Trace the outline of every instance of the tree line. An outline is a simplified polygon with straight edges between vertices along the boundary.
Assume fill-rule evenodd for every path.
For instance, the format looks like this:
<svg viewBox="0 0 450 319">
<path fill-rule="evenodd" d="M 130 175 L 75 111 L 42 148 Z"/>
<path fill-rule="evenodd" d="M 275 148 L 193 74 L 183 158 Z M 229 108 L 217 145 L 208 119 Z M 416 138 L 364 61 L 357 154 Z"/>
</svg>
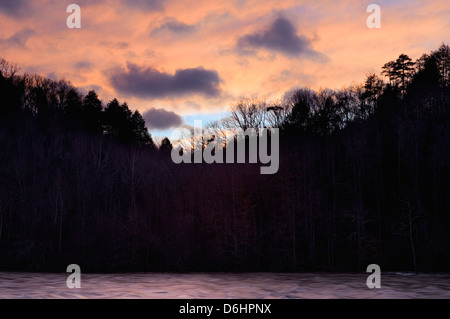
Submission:
<svg viewBox="0 0 450 319">
<path fill-rule="evenodd" d="M 140 114 L 115 98 L 104 105 L 93 90 L 84 96 L 66 80 L 55 81 L 36 75 L 18 75 L 18 67 L 4 60 L 0 61 L 0 270 L 62 271 L 68 264 L 77 263 L 86 271 L 344 271 L 363 270 L 369 263 L 377 263 L 384 270 L 448 271 L 450 267 L 450 82 L 450 47 L 443 43 L 439 48 L 414 61 L 405 54 L 383 65 L 380 74 L 368 74 L 363 84 L 339 90 L 298 88 L 277 102 L 262 98 L 244 99 L 232 105 L 228 117 L 208 125 L 218 130 L 244 130 L 248 128 L 276 127 L 280 129 L 280 168 L 276 175 L 260 175 L 259 164 L 173 164 L 170 155 L 173 140 L 165 139 L 158 148 L 151 137 Z"/>
</svg>

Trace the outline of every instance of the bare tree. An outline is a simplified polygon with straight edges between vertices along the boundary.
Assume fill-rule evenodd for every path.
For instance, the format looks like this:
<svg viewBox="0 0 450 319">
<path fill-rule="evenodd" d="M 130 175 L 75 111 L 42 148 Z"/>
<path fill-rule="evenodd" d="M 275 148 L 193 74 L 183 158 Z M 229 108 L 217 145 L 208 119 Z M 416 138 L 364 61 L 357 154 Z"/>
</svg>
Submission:
<svg viewBox="0 0 450 319">
<path fill-rule="evenodd" d="M 277 128 L 281 128 L 288 118 L 291 113 L 292 109 L 292 104 L 285 101 L 274 101 L 269 104 L 266 110 L 265 123 L 268 127 Z"/>
<path fill-rule="evenodd" d="M 235 104 L 231 105 L 230 110 L 229 116 L 224 119 L 225 125 L 229 128 L 236 128 L 241 129 L 244 131 L 250 128 L 263 128 L 265 125 L 265 116 L 267 112 L 267 108 L 269 105 L 268 101 L 264 98 L 244 98 Z"/>
<path fill-rule="evenodd" d="M 0 76 L 2 76 L 5 78 L 12 78 L 20 69 L 17 65 L 6 61 L 4 58 L 0 59 Z"/>
</svg>

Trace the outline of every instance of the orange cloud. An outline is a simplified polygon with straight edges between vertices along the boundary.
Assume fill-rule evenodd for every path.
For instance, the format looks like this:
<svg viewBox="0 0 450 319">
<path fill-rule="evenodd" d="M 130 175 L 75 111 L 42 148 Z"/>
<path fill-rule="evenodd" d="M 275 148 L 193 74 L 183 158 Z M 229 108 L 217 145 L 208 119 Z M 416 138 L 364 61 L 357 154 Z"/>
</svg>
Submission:
<svg viewBox="0 0 450 319">
<path fill-rule="evenodd" d="M 24 0 L 0 3 L 0 56 L 23 67 L 21 72 L 35 72 L 45 75 L 51 74 L 70 80 L 79 87 L 96 89 L 103 101 L 115 97 L 127 101 L 131 108 L 147 109 L 156 108 L 183 114 L 219 112 L 240 97 L 260 95 L 277 98 L 294 86 L 308 86 L 312 88 L 337 88 L 364 80 L 365 72 L 378 72 L 384 63 L 395 58 L 402 52 L 416 59 L 423 53 L 437 48 L 441 42 L 449 43 L 449 23 L 450 3 L 446 0 L 426 1 L 379 1 L 382 16 L 381 29 L 369 29 L 366 25 L 368 1 L 339 0 L 334 2 L 324 0 L 306 1 L 283 0 L 273 1 L 240 0 L 215 2 L 203 0 L 195 1 L 156 0 L 131 2 L 119 0 L 109 1 L 77 1 L 82 10 L 82 29 L 70 29 L 66 28 L 66 6 L 74 1 L 47 0 L 43 1 Z M 155 70 L 163 75 L 175 76 L 177 70 L 209 70 L 216 73 L 220 81 L 221 94 L 198 95 L 194 89 L 183 94 L 127 94 L 111 81 L 109 70 L 116 69 L 126 70 L 127 65 L 140 66 L 144 83 L 155 86 L 155 82 L 145 80 L 146 73 L 141 70 Z M 323 55 L 327 59 L 315 59 L 301 54 L 300 43 L 311 52 Z M 246 45 L 255 52 L 246 55 L 235 48 L 240 45 Z M 274 27 L 280 17 L 285 21 L 284 29 Z M 132 91 L 130 82 L 123 85 Z M 149 87 L 147 92 L 154 92 L 154 87 Z M 121 77 L 122 82 L 133 78 Z M 139 92 L 145 92 L 146 88 L 141 86 Z"/>
</svg>

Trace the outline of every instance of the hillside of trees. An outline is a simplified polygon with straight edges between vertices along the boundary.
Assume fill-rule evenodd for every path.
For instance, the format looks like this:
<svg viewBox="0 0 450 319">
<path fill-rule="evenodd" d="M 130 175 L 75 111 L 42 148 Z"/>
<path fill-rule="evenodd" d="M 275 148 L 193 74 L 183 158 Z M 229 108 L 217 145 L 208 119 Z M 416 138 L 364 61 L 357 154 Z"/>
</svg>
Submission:
<svg viewBox="0 0 450 319">
<path fill-rule="evenodd" d="M 39 271 L 64 271 L 68 264 L 78 263 L 83 271 L 362 271 L 371 263 L 379 264 L 382 270 L 450 271 L 450 46 L 444 44 L 413 62 L 405 53 L 381 67 L 381 74 L 368 74 L 364 84 L 336 91 L 328 89 L 317 91 L 305 88 L 297 89 L 280 101 L 272 102 L 263 98 L 242 100 L 231 106 L 229 116 L 209 126 L 218 130 L 275 127 L 280 128 L 280 165 L 277 175 L 260 175 L 260 164 L 174 164 L 171 159 L 172 142 L 165 138 L 160 147 L 155 146 L 141 115 L 116 99 L 104 104 L 93 90 L 84 95 L 67 81 L 55 81 L 36 75 L 18 75 L 18 67 L 0 58 L 0 270 Z"/>
</svg>

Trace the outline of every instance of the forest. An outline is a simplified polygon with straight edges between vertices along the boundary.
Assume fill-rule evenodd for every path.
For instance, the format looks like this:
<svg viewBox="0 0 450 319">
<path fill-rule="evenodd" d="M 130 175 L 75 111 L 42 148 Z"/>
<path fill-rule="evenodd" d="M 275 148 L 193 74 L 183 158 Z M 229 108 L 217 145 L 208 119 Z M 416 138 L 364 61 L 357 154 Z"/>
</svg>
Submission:
<svg viewBox="0 0 450 319">
<path fill-rule="evenodd" d="M 364 83 L 339 90 L 298 88 L 276 102 L 262 98 L 245 98 L 231 105 L 227 117 L 208 126 L 219 131 L 274 127 L 280 131 L 279 171 L 272 175 L 260 175 L 260 164 L 216 163 L 174 164 L 171 159 L 172 142 L 166 137 L 159 146 L 154 142 L 140 113 L 116 99 L 104 103 L 93 90 L 84 95 L 68 81 L 27 74 L 19 75 L 19 67 L 0 58 L 0 271 L 64 271 L 69 264 L 79 264 L 83 272 L 164 271 L 269 271 L 286 272 L 309 271 L 361 271 L 374 262 L 384 271 L 450 271 L 450 47 L 443 43 L 439 48 L 413 61 L 406 53 L 383 65 L 379 74 L 368 74 Z"/>
</svg>

